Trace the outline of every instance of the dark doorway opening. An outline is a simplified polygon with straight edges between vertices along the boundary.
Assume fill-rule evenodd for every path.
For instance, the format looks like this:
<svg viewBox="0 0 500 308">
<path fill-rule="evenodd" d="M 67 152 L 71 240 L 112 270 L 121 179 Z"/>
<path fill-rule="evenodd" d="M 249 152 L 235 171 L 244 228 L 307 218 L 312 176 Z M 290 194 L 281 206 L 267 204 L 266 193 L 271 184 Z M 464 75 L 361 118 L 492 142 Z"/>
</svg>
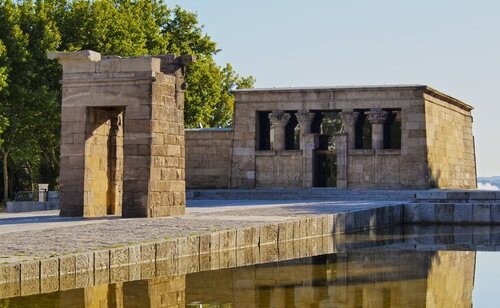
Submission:
<svg viewBox="0 0 500 308">
<path fill-rule="evenodd" d="M 314 158 L 314 187 L 337 187 L 337 158 L 334 140 L 334 136 L 342 132 L 342 123 L 338 112 L 328 111 L 317 111 L 312 127 L 314 133 L 319 133 L 319 143 L 318 147 L 315 151 Z"/>
</svg>

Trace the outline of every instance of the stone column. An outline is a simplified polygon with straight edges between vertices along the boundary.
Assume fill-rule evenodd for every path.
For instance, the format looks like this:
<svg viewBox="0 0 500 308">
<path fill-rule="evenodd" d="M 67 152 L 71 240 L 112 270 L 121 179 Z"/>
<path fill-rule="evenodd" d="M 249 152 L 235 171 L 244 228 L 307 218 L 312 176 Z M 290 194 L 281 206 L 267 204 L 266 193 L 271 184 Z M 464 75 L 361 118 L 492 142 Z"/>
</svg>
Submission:
<svg viewBox="0 0 500 308">
<path fill-rule="evenodd" d="M 334 135 L 334 139 L 337 159 L 337 188 L 347 188 L 348 178 L 348 171 L 347 166 L 348 168 L 347 149 L 347 136 L 344 132 L 343 134 L 338 134 Z"/>
<path fill-rule="evenodd" d="M 314 113 L 304 110 L 300 110 L 296 115 L 297 119 L 300 129 L 300 150 L 304 150 L 305 146 L 304 142 L 305 138 L 306 135 L 311 133 L 311 125 L 314 118 Z"/>
<path fill-rule="evenodd" d="M 286 113 L 282 111 L 273 111 L 269 116 L 271 126 L 270 137 L 271 145 L 271 149 L 277 151 L 281 151 L 285 150 L 285 128 L 290 118 L 290 114 Z"/>
<path fill-rule="evenodd" d="M 354 149 L 355 147 L 355 126 L 360 112 L 356 112 L 351 110 L 352 111 L 341 111 L 340 115 L 344 129 L 344 131 L 347 135 L 347 148 L 350 149 Z"/>
<path fill-rule="evenodd" d="M 373 109 L 365 113 L 368 115 L 368 119 L 372 125 L 372 149 L 383 149 L 384 145 L 384 124 L 388 116 L 388 112 L 381 109 Z"/>
<path fill-rule="evenodd" d="M 312 187 L 313 183 L 314 154 L 314 150 L 316 147 L 316 141 L 315 134 L 311 134 L 311 125 L 314 118 L 314 113 L 305 110 L 301 110 L 296 114 L 297 118 L 300 129 L 300 148 L 302 151 L 302 167 L 303 187 L 306 188 Z"/>
</svg>

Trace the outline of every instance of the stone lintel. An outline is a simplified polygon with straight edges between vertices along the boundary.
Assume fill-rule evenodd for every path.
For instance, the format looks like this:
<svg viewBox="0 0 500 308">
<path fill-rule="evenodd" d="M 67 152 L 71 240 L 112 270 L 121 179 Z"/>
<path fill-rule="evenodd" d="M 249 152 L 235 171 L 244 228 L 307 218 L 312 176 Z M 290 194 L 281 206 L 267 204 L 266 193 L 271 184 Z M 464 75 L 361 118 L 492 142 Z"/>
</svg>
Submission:
<svg viewBox="0 0 500 308">
<path fill-rule="evenodd" d="M 378 108 L 377 108 L 366 112 L 366 114 L 370 123 L 375 124 L 383 124 L 386 120 L 388 116 L 388 112 Z"/>
<path fill-rule="evenodd" d="M 63 71 L 66 73 L 93 72 L 95 72 L 96 68 L 96 63 L 101 61 L 101 54 L 97 52 L 90 50 L 82 50 L 84 51 L 68 52 L 47 52 L 48 59 L 55 59 L 59 61 L 63 67 Z"/>
</svg>

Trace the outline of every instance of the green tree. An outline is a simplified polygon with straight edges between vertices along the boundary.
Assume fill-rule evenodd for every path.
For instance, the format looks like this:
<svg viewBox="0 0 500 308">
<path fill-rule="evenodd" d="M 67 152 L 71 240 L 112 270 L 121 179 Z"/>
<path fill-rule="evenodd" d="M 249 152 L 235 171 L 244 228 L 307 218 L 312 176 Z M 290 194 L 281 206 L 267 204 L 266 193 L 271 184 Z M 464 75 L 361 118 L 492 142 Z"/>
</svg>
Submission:
<svg viewBox="0 0 500 308">
<path fill-rule="evenodd" d="M 194 55 L 200 60 L 188 68 L 186 78 L 189 85 L 186 95 L 186 126 L 191 127 L 200 125 L 212 127 L 228 126 L 231 122 L 233 102 L 231 90 L 240 87 L 252 87 L 253 77 L 241 77 L 228 65 L 221 67 L 214 62 L 213 57 L 218 51 L 217 46 L 199 24 L 196 14 L 186 11 L 179 7 L 169 8 L 160 0 L 26 0 L 22 1 L 0 0 L 0 151 L 3 168 L 4 203 L 8 198 L 9 170 L 15 173 L 16 188 L 30 189 L 38 179 L 56 186 L 58 173 L 60 106 L 60 84 L 61 70 L 57 62 L 47 60 L 46 51 L 70 51 L 91 49 L 105 54 L 123 56 L 151 55 L 170 53 Z"/>
<path fill-rule="evenodd" d="M 30 173 L 30 186 L 32 186 L 34 177 L 33 173 L 40 161 L 41 151 L 38 141 L 48 135 L 53 139 L 57 133 L 54 127 L 59 124 L 57 119 L 59 95 L 54 89 L 58 89 L 57 81 L 60 73 L 59 68 L 47 60 L 46 51 L 57 47 L 59 40 L 58 32 L 49 11 L 50 3 L 26 1 L 18 4 L 8 0 L 0 2 L 0 39 L 3 43 L 6 51 L 0 66 L 6 68 L 7 76 L 6 80 L 7 86 L 0 94 L 0 117 L 8 119 L 8 125 L 0 135 L 2 142 L 0 150 L 2 160 L 3 188 L 4 194 L 3 203 L 7 202 L 9 187 L 9 161 L 15 162 Z"/>
</svg>

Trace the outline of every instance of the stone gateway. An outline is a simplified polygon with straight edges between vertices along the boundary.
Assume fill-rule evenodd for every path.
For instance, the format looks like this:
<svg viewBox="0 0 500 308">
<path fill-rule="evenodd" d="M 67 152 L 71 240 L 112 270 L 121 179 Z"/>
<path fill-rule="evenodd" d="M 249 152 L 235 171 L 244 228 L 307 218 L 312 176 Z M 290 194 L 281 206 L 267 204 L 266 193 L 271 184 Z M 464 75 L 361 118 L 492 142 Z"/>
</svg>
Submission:
<svg viewBox="0 0 500 308">
<path fill-rule="evenodd" d="M 157 217 L 183 214 L 185 209 L 184 84 L 184 67 L 193 60 L 190 56 L 177 57 L 170 55 L 123 58 L 112 56 L 104 56 L 92 50 L 67 53 L 50 53 L 48 58 L 57 59 L 63 65 L 62 93 L 60 182 L 61 216 L 78 216 L 91 217 L 112 214 L 127 217 Z"/>
<path fill-rule="evenodd" d="M 430 87 L 421 85 L 395 86 L 247 89 L 235 91 L 234 127 L 230 129 L 186 129 L 186 179 L 188 188 L 307 188 L 311 187 L 424 189 L 431 188 L 475 189 L 477 185 L 474 143 L 472 128 L 471 106 Z"/>
</svg>

